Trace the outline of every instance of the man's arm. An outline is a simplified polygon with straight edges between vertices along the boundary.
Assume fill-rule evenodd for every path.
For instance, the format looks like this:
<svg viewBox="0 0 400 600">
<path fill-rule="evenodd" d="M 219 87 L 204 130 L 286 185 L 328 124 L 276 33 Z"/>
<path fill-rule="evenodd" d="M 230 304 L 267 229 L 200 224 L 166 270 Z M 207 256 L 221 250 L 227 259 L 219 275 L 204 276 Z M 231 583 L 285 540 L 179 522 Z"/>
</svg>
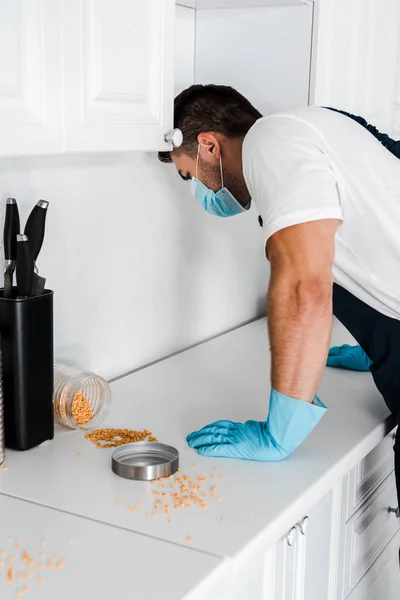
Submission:
<svg viewBox="0 0 400 600">
<path fill-rule="evenodd" d="M 332 318 L 332 267 L 334 255 L 334 239 L 339 220 L 327 219 L 313 221 L 285 228 L 271 236 L 266 248 L 271 264 L 271 275 L 267 306 L 272 358 L 272 386 L 269 405 L 268 417 L 265 422 L 251 420 L 241 423 L 225 420 L 216 421 L 187 436 L 188 445 L 204 456 L 218 456 L 270 462 L 284 460 L 304 441 L 326 412 L 326 407 L 315 395 L 320 381 L 327 354 Z"/>
<path fill-rule="evenodd" d="M 334 237 L 340 221 L 333 219 L 327 219 L 308 222 L 283 229 L 274 234 L 268 241 L 266 249 L 271 265 L 271 274 L 267 302 L 268 321 L 272 362 L 271 373 L 272 387 L 277 391 L 293 398 L 311 402 L 315 395 L 321 379 L 327 356 L 332 324 L 332 268 L 334 257 Z"/>
</svg>

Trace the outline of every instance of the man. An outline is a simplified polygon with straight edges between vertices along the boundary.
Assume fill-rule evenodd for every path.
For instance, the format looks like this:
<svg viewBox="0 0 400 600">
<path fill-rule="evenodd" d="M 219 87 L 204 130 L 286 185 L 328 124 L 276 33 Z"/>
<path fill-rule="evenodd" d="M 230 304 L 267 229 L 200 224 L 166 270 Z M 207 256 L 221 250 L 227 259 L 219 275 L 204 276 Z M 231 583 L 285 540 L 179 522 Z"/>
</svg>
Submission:
<svg viewBox="0 0 400 600">
<path fill-rule="evenodd" d="M 182 147 L 159 155 L 161 161 L 174 163 L 183 180 L 191 180 L 192 194 L 207 212 L 223 217 L 241 214 L 254 202 L 260 214 L 266 242 L 265 251 L 272 268 L 267 299 L 268 324 L 271 348 L 271 392 L 269 413 L 266 422 L 249 421 L 243 424 L 229 421 L 218 421 L 190 434 L 186 440 L 203 455 L 274 461 L 283 460 L 304 440 L 326 411 L 326 407 L 316 394 L 325 366 L 334 313 L 362 346 L 332 349 L 328 364 L 371 371 L 375 382 L 390 409 L 399 420 L 400 394 L 400 161 L 375 137 L 394 141 L 361 125 L 362 120 L 321 107 L 310 107 L 264 117 L 242 96 L 230 87 L 196 85 L 181 93 L 175 100 L 175 126 L 183 131 Z M 396 443 L 396 466 L 398 493 L 400 498 L 400 443 Z"/>
</svg>

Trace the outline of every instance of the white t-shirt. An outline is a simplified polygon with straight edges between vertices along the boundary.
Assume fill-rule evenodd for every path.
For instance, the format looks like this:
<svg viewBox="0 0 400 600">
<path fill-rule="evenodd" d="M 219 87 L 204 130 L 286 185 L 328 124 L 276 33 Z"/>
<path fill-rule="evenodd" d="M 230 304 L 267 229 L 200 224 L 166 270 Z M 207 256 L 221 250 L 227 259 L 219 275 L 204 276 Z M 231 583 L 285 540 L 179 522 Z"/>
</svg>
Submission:
<svg viewBox="0 0 400 600">
<path fill-rule="evenodd" d="M 273 115 L 259 119 L 246 135 L 243 146 L 243 170 L 248 189 L 262 217 L 266 240 L 277 231 L 289 226 L 315 220 L 332 218 L 343 221 L 336 233 L 333 275 L 335 281 L 365 303 L 386 315 L 400 320 L 400 160 L 393 155 L 365 128 L 345 115 L 320 107 L 308 107 L 288 113 Z"/>
</svg>

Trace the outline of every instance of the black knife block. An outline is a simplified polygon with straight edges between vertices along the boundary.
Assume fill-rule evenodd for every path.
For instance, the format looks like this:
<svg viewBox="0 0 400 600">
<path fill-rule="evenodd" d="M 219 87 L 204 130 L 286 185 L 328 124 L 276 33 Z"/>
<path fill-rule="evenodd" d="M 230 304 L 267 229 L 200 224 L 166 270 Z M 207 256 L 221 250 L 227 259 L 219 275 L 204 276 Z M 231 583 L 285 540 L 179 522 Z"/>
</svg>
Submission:
<svg viewBox="0 0 400 600">
<path fill-rule="evenodd" d="M 5 446 L 15 450 L 28 450 L 54 437 L 53 396 L 54 368 L 53 332 L 53 292 L 47 289 L 42 296 L 16 299 L 16 289 L 12 299 L 5 299 L 2 288 L 0 291 L 0 328 L 3 376 L 4 416 Z"/>
</svg>

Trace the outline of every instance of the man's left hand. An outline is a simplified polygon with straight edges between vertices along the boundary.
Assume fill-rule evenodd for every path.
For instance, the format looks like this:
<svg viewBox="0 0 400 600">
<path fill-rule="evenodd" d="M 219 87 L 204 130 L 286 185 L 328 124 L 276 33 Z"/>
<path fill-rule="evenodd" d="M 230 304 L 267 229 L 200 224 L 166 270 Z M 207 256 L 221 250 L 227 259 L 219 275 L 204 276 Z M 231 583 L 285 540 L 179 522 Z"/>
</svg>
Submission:
<svg viewBox="0 0 400 600">
<path fill-rule="evenodd" d="M 332 367 L 336 367 L 359 371 L 369 371 L 372 363 L 370 359 L 360 346 L 351 346 L 347 344 L 343 344 L 345 345 L 330 347 L 327 360 L 327 366 Z"/>
</svg>

